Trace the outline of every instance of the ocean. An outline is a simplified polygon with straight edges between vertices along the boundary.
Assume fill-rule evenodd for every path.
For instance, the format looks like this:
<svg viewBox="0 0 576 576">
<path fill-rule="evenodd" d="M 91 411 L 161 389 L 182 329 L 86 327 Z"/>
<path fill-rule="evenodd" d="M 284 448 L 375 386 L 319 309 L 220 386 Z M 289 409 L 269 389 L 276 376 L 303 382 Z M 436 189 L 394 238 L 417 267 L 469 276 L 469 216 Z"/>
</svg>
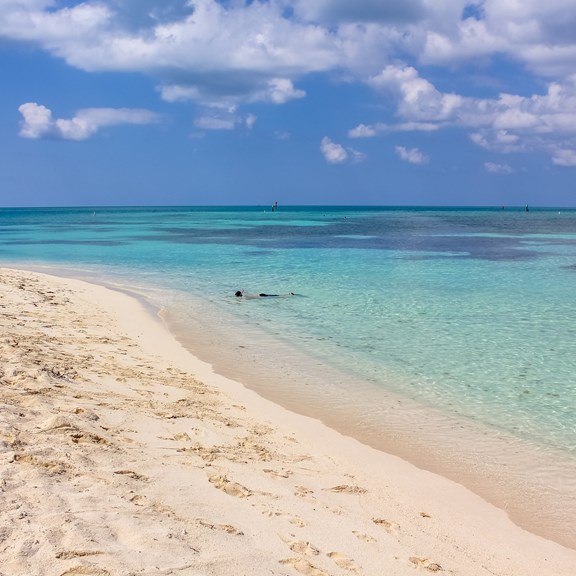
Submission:
<svg viewBox="0 0 576 576">
<path fill-rule="evenodd" d="M 576 538 L 569 534 L 576 508 L 576 210 L 507 208 L 278 207 L 193 207 L 0 209 L 0 263 L 91 280 L 134 293 L 160 312 L 175 335 L 199 357 L 281 405 L 322 420 L 344 433 L 457 480 L 503 508 L 519 523 L 575 547 Z M 277 297 L 236 298 L 235 291 Z"/>
</svg>

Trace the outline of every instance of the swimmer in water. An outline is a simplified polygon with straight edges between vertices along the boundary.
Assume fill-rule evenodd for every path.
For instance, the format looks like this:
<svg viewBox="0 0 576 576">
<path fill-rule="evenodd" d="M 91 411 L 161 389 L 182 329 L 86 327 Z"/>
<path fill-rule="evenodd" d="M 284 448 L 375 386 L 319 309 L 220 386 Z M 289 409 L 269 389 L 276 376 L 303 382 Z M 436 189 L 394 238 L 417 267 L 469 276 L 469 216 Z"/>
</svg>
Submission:
<svg viewBox="0 0 576 576">
<path fill-rule="evenodd" d="M 238 298 L 245 298 L 249 299 L 251 298 L 272 297 L 280 297 L 283 295 L 275 294 L 260 293 L 258 294 L 249 294 L 244 292 L 244 291 L 239 290 L 235 292 L 235 296 Z M 295 294 L 291 292 L 284 296 L 294 296 Z"/>
</svg>

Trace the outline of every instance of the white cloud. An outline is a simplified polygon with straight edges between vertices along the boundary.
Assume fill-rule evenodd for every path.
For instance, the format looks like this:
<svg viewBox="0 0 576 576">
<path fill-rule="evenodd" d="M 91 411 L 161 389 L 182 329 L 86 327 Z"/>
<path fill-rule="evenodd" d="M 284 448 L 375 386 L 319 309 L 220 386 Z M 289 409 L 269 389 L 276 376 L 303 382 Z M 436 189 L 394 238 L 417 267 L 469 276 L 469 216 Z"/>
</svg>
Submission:
<svg viewBox="0 0 576 576">
<path fill-rule="evenodd" d="M 44 106 L 33 103 L 25 103 L 20 106 L 19 110 L 24 119 L 20 132 L 21 136 L 26 138 L 35 139 L 48 135 L 53 131 L 54 125 L 52 118 L 52 114 L 50 110 Z"/>
<path fill-rule="evenodd" d="M 92 136 L 103 127 L 124 124 L 135 124 L 139 125 L 159 122 L 159 117 L 150 111 L 139 109 L 133 109 L 91 108 L 78 111 L 74 117 L 69 119 L 53 119 L 51 110 L 44 106 L 36 103 L 25 103 L 20 106 L 19 110 L 23 117 L 20 135 L 25 138 L 35 139 L 46 138 L 56 138 L 68 140 L 84 140 Z"/>
<path fill-rule="evenodd" d="M 205 130 L 232 130 L 238 127 L 244 126 L 250 131 L 258 118 L 253 114 L 248 114 L 244 116 L 237 114 L 236 107 L 223 108 L 215 107 L 204 109 L 204 114 L 197 117 L 194 121 L 195 127 Z"/>
<path fill-rule="evenodd" d="M 264 89 L 267 81 L 277 77 L 293 81 L 310 72 L 329 72 L 345 68 L 358 75 L 372 67 L 372 73 L 401 56 L 417 64 L 450 65 L 472 59 L 500 55 L 524 64 L 539 75 L 560 78 L 573 75 L 576 56 L 576 13 L 573 0 L 527 0 L 523 2 L 496 0 L 353 0 L 275 0 L 271 1 L 161 0 L 88 0 L 68 7 L 61 2 L 37 0 L 3 0 L 0 37 L 32 42 L 82 70 L 118 70 L 147 73 L 157 78 L 163 86 L 196 87 L 201 93 L 214 94 L 225 86 L 229 95 L 251 95 Z"/>
<path fill-rule="evenodd" d="M 396 146 L 395 150 L 398 156 L 403 160 L 410 163 L 419 165 L 428 163 L 429 158 L 425 155 L 417 148 L 406 148 L 402 146 Z"/>
<path fill-rule="evenodd" d="M 560 77 L 570 75 L 574 70 L 574 59 L 576 55 L 576 39 L 573 32 L 576 28 L 576 14 L 572 0 L 528 0 L 522 1 L 483 0 L 476 2 L 453 2 L 455 10 L 450 12 L 431 6 L 425 22 L 413 31 L 414 45 L 417 52 L 416 57 L 423 64 L 449 65 L 480 57 L 506 54 L 509 59 L 520 62 L 539 75 Z M 476 4 L 475 14 L 466 18 L 461 18 L 463 7 Z M 443 22 L 438 19 L 441 14 L 444 18 Z"/>
<path fill-rule="evenodd" d="M 253 114 L 249 114 L 245 117 L 244 122 L 245 124 L 248 129 L 251 130 L 256 122 L 257 121 L 257 117 Z"/>
<path fill-rule="evenodd" d="M 171 85 L 165 85 L 160 88 L 160 91 L 162 99 L 170 103 L 187 101 L 192 100 L 201 100 L 201 92 L 198 87 L 194 86 L 178 85 L 173 84 Z"/>
<path fill-rule="evenodd" d="M 373 125 L 373 126 L 361 124 L 356 127 L 352 129 L 347 133 L 350 138 L 367 138 L 376 136 L 379 131 L 378 125 Z"/>
<path fill-rule="evenodd" d="M 366 158 L 366 155 L 362 152 L 350 147 L 346 148 L 340 144 L 334 142 L 328 137 L 324 137 L 321 142 L 320 149 L 326 161 L 331 164 L 342 164 L 346 162 L 356 163 L 355 164 L 363 162 Z"/>
<path fill-rule="evenodd" d="M 535 141 L 531 142 L 529 137 L 522 138 L 518 135 L 510 133 L 506 130 L 498 130 L 484 129 L 479 132 L 474 133 L 470 135 L 471 141 L 481 147 L 491 151 L 503 153 L 524 152 L 534 148 L 538 145 L 542 148 L 543 144 L 539 141 Z"/>
<path fill-rule="evenodd" d="M 168 102 L 192 101 L 204 107 L 235 107 L 255 103 L 281 105 L 306 96 L 301 80 L 311 74 L 328 74 L 354 82 L 364 82 L 396 104 L 397 123 L 362 123 L 348 132 L 351 138 L 372 137 L 385 132 L 438 129 L 446 126 L 472 129 L 478 144 L 499 152 L 571 150 L 576 133 L 576 15 L 574 0 L 372 0 L 86 0 L 82 2 L 47 0 L 2 0 L 0 39 L 28 42 L 86 72 L 109 71 L 147 74 L 156 80 L 161 97 Z M 548 84 L 547 91 L 530 94 L 526 87 L 523 93 L 477 98 L 472 84 L 458 94 L 449 83 L 459 65 L 490 66 L 493 58 L 528 70 L 526 86 Z M 26 111 L 30 119 L 23 127 L 22 134 L 39 134 L 81 139 L 90 136 L 101 124 L 81 115 L 68 120 L 53 120 L 40 109 Z M 448 88 L 423 76 L 418 67 L 431 63 Z M 224 126 L 232 120 L 201 113 L 198 122 Z M 250 123 L 234 122 L 236 127 Z"/>
<path fill-rule="evenodd" d="M 368 83 L 376 89 L 389 91 L 397 97 L 399 103 L 398 108 L 399 115 L 417 122 L 424 121 L 429 122 L 433 121 L 440 122 L 452 119 L 456 111 L 464 106 L 465 102 L 464 98 L 455 94 L 444 94 L 439 91 L 428 81 L 420 77 L 416 69 L 410 66 L 400 66 L 388 65 L 378 74 L 368 79 Z"/>
<path fill-rule="evenodd" d="M 469 58 L 473 58 L 497 53 L 499 51 L 504 50 L 508 42 L 505 37 L 496 36 L 484 20 L 480 21 L 473 18 L 469 18 L 462 21 L 454 21 L 451 29 L 440 28 L 428 30 L 423 36 L 423 47 L 420 58 L 423 63 L 431 64 L 437 64 L 462 61 Z"/>
<path fill-rule="evenodd" d="M 478 132 L 470 134 L 470 138 L 472 142 L 486 149 L 490 149 L 490 145 L 486 137 L 482 134 Z"/>
<path fill-rule="evenodd" d="M 432 132 L 438 130 L 440 125 L 429 122 L 406 122 L 390 125 L 383 123 L 378 123 L 371 125 L 367 125 L 361 124 L 349 131 L 347 135 L 351 138 L 367 138 L 376 136 L 380 133 L 391 132 L 411 132 L 415 131 Z"/>
<path fill-rule="evenodd" d="M 207 104 L 223 101 L 237 103 L 259 100 L 279 104 L 305 96 L 305 92 L 293 85 L 297 78 L 308 73 L 329 71 L 338 66 L 342 56 L 342 48 L 334 34 L 320 26 L 283 17 L 281 2 L 230 2 L 225 4 L 212 0 L 191 0 L 186 3 L 187 9 L 169 11 L 175 19 L 152 18 L 149 4 L 162 5 L 145 0 L 140 11 L 147 10 L 148 18 L 136 17 L 137 3 L 133 2 L 130 11 L 114 0 L 88 1 L 73 7 L 60 8 L 43 3 L 26 0 L 11 0 L 0 19 L 0 37 L 33 42 L 71 65 L 86 71 L 122 71 L 146 73 L 158 79 L 162 96 L 169 102 L 192 100 Z M 129 12 L 135 22 L 148 21 L 148 27 L 130 25 L 125 20 Z"/>
<path fill-rule="evenodd" d="M 293 84 L 289 79 L 281 78 L 274 78 L 268 81 L 268 89 L 265 91 L 267 96 L 261 99 L 272 101 L 277 104 L 281 104 L 289 101 L 289 100 L 302 98 L 305 96 L 305 92 L 294 88 Z"/>
<path fill-rule="evenodd" d="M 486 171 L 496 174 L 509 174 L 513 173 L 513 169 L 507 164 L 498 163 L 490 162 L 485 162 L 484 165 Z"/>
<path fill-rule="evenodd" d="M 272 78 L 265 81 L 255 79 L 250 85 L 251 93 L 246 93 L 246 87 L 242 87 L 239 93 L 240 83 L 234 88 L 233 81 L 227 80 L 226 83 L 230 83 L 227 90 L 225 85 L 225 90 L 220 92 L 216 91 L 209 85 L 210 81 L 218 82 L 216 78 L 206 79 L 206 85 L 181 85 L 177 84 L 165 85 L 160 88 L 160 92 L 163 99 L 168 102 L 175 102 L 194 101 L 207 106 L 226 107 L 235 106 L 243 102 L 264 102 L 276 104 L 283 104 L 291 100 L 305 97 L 306 93 L 302 90 L 295 88 L 291 80 L 284 78 Z"/>
<path fill-rule="evenodd" d="M 522 99 L 520 99 L 515 102 L 512 102 L 510 107 L 497 114 L 493 122 L 493 127 L 496 129 L 503 129 L 507 130 L 514 129 L 518 130 L 531 129 L 535 128 L 540 122 L 538 116 L 532 113 L 521 110 L 518 106 L 522 106 Z"/>
<path fill-rule="evenodd" d="M 560 149 L 555 151 L 552 160 L 555 165 L 563 166 L 568 167 L 576 167 L 576 149 Z"/>
<path fill-rule="evenodd" d="M 332 142 L 330 138 L 324 137 L 321 142 L 320 150 L 324 156 L 325 160 L 329 163 L 334 164 L 340 164 L 345 162 L 348 158 L 348 153 L 342 145 Z"/>
<path fill-rule="evenodd" d="M 566 139 L 576 138 L 576 80 L 568 79 L 563 83 L 551 82 L 544 93 L 527 96 L 503 93 L 495 98 L 473 98 L 451 93 L 447 94 L 441 92 L 431 82 L 421 78 L 415 68 L 408 66 L 395 66 L 389 65 L 368 80 L 369 84 L 378 90 L 394 96 L 397 103 L 397 115 L 402 121 L 393 126 L 380 123 L 369 125 L 362 124 L 349 132 L 349 137 L 367 137 L 383 132 L 417 130 L 447 127 L 475 128 L 475 132 L 470 136 L 473 142 L 489 150 L 506 153 L 512 152 L 541 151 L 548 153 L 550 149 L 568 148 Z"/>
</svg>

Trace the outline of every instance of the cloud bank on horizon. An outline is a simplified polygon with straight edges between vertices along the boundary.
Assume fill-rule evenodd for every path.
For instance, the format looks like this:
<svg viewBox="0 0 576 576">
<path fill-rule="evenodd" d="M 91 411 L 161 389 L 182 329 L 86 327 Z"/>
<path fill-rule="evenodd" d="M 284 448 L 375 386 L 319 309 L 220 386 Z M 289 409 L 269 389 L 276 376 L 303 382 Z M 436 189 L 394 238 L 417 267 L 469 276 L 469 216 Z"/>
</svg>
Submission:
<svg viewBox="0 0 576 576">
<path fill-rule="evenodd" d="M 310 98 L 310 79 L 326 77 L 337 91 L 342 86 L 359 86 L 376 95 L 383 109 L 392 110 L 394 120 L 350 122 L 347 137 L 357 143 L 387 134 L 434 133 L 455 129 L 463 131 L 474 145 L 497 154 L 536 152 L 546 155 L 555 166 L 576 167 L 576 13 L 573 0 L 473 0 L 85 0 L 5 0 L 1 7 L 0 38 L 35 47 L 85 73 L 124 73 L 145 75 L 155 81 L 159 97 L 166 104 L 195 106 L 194 124 L 199 131 L 249 129 L 258 121 L 251 105 L 283 106 Z M 159 113 L 139 108 L 81 108 L 69 119 L 54 119 L 48 102 L 22 102 L 20 136 L 33 139 L 48 138 L 83 140 L 96 135 L 102 127 L 123 124 L 147 124 L 161 122 Z M 329 165 L 363 161 L 366 155 L 326 133 L 318 148 Z M 527 81 L 515 91 L 499 91 L 493 68 L 510 63 L 521 68 Z M 417 166 L 433 160 L 418 148 L 396 147 L 398 158 Z M 510 175 L 513 171 L 505 161 L 485 164 L 487 172 Z M 460 72 L 474 70 L 468 81 Z"/>
</svg>

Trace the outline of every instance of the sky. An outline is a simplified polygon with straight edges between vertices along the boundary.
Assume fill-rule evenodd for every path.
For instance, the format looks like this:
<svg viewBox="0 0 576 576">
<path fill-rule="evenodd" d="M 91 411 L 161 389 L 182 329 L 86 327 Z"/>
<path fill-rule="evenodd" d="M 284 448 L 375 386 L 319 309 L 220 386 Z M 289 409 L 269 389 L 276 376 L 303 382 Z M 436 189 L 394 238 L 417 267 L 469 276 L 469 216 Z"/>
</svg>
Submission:
<svg viewBox="0 0 576 576">
<path fill-rule="evenodd" d="M 576 5 L 574 0 L 91 0 L 0 0 L 0 206 L 197 205 L 256 205 L 285 204 L 507 206 L 576 207 Z"/>
</svg>

